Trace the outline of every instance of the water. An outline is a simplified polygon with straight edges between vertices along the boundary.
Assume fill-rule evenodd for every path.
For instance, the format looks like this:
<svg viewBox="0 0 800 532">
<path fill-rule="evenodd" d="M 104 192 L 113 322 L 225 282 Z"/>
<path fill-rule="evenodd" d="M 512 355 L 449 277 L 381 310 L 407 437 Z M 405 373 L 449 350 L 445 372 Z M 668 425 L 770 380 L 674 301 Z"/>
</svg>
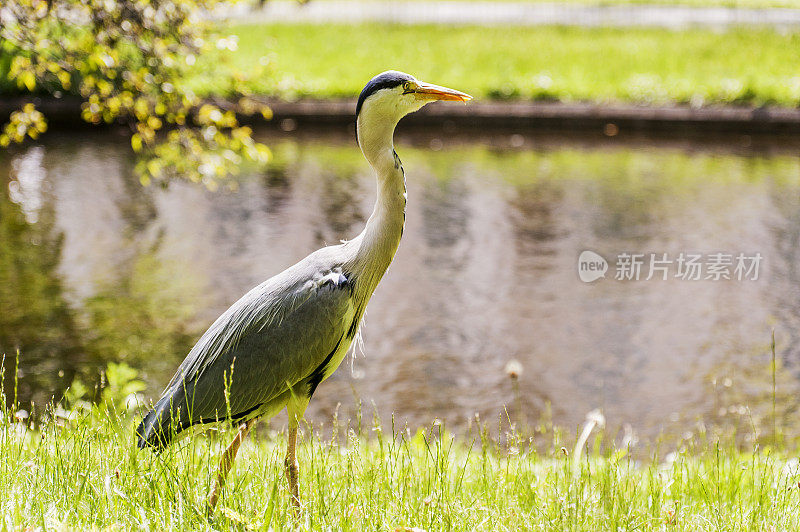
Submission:
<svg viewBox="0 0 800 532">
<path fill-rule="evenodd" d="M 307 415 L 311 420 L 328 423 L 340 403 L 340 418 L 352 415 L 357 398 L 386 419 L 415 427 L 439 418 L 457 430 L 478 413 L 484 421 L 504 416 L 532 425 L 548 419 L 571 430 L 595 407 L 603 410 L 612 435 L 628 424 L 643 439 L 695 430 L 698 422 L 768 432 L 772 424 L 771 328 L 777 329 L 777 423 L 797 434 L 793 413 L 798 408 L 800 216 L 800 160 L 780 149 L 733 148 L 738 138 L 694 149 L 697 143 L 605 143 L 498 135 L 475 139 L 421 138 L 407 132 L 397 144 L 408 176 L 409 199 L 406 230 L 397 257 L 369 305 L 364 328 L 364 356 L 346 360 L 334 376 L 319 387 Z M 17 346 L 21 351 L 20 398 L 40 402 L 59 395 L 76 376 L 88 381 L 109 361 L 123 361 L 139 369 L 151 396 L 157 395 L 192 344 L 213 319 L 248 289 L 320 246 L 357 235 L 372 208 L 374 179 L 349 135 L 310 136 L 263 133 L 276 158 L 268 174 L 244 177 L 237 191 L 210 192 L 189 184 L 142 188 L 132 175 L 132 159 L 125 139 L 107 132 L 51 135 L 46 141 L 0 156 L 0 349 L 12 358 Z M 621 253 L 762 254 L 758 280 L 643 280 L 616 281 L 613 261 Z M 588 248 L 612 262 L 606 278 L 587 285 L 577 278 L 577 257 Z M 518 401 L 504 367 L 512 358 L 521 364 Z"/>
</svg>

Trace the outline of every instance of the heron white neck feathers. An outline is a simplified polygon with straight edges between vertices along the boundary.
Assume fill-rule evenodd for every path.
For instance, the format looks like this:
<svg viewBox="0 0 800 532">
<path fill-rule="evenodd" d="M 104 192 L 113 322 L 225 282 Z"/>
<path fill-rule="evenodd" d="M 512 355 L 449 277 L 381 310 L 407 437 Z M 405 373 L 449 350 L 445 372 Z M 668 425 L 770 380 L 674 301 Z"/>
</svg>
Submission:
<svg viewBox="0 0 800 532">
<path fill-rule="evenodd" d="M 405 219 L 406 195 L 404 171 L 393 145 L 394 130 L 401 118 L 435 100 L 449 100 L 466 101 L 470 99 L 469 95 L 450 89 L 417 81 L 413 76 L 395 71 L 387 71 L 373 78 L 361 94 L 357 107 L 357 134 L 359 145 L 365 157 L 377 174 L 377 197 L 374 209 L 362 233 L 350 243 L 357 248 L 353 262 L 354 270 L 362 275 L 361 290 L 370 295 L 390 264 L 399 245 Z"/>
<path fill-rule="evenodd" d="M 352 243 L 359 245 L 355 259 L 361 272 L 367 273 L 365 287 L 370 293 L 375 288 L 391 262 L 399 245 L 405 219 L 406 191 L 404 174 L 394 149 L 393 136 L 396 125 L 405 114 L 392 100 L 392 91 L 386 90 L 371 97 L 366 101 L 357 119 L 357 132 L 359 144 L 365 157 L 375 171 L 377 180 L 377 195 L 374 209 L 361 234 Z"/>
</svg>

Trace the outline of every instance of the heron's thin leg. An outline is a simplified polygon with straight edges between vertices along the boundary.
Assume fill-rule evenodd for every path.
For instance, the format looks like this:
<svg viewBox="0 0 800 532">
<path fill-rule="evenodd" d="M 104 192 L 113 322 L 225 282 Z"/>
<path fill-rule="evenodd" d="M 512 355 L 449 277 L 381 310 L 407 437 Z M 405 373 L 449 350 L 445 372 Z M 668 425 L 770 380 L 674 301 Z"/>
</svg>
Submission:
<svg viewBox="0 0 800 532">
<path fill-rule="evenodd" d="M 208 511 L 209 515 L 213 514 L 216 505 L 220 494 L 225 485 L 226 479 L 236 457 L 239 448 L 244 438 L 248 432 L 254 420 L 249 420 L 239 426 L 238 432 L 223 454 L 221 460 L 214 486 L 208 498 Z"/>
<path fill-rule="evenodd" d="M 286 460 L 285 461 L 285 472 L 289 484 L 295 516 L 299 516 L 299 510 L 300 506 L 298 481 L 299 473 L 299 468 L 296 457 L 296 447 L 297 427 L 290 427 L 288 439 Z"/>
</svg>

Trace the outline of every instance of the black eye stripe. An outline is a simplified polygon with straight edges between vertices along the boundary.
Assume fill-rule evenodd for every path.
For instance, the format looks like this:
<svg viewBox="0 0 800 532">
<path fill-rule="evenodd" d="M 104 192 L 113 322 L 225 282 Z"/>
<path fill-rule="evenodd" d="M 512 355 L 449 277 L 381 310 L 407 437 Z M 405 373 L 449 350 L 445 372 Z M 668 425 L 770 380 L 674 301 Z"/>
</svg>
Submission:
<svg viewBox="0 0 800 532">
<path fill-rule="evenodd" d="M 391 89 L 402 85 L 404 90 L 403 94 L 406 94 L 405 84 L 414 80 L 410 75 L 394 71 L 389 71 L 381 74 L 372 79 L 364 88 L 359 96 L 356 108 L 356 115 L 358 115 L 361 109 L 363 103 L 367 97 L 382 89 Z"/>
</svg>

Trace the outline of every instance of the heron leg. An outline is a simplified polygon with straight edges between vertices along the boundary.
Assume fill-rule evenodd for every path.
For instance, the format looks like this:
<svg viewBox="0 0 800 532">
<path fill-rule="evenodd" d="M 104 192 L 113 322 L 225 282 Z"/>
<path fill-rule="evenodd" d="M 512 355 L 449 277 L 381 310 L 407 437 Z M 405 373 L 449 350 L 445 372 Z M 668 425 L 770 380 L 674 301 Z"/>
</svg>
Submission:
<svg viewBox="0 0 800 532">
<path fill-rule="evenodd" d="M 225 484 L 227 476 L 232 466 L 242 442 L 249 430 L 254 420 L 250 420 L 239 425 L 239 429 L 233 440 L 226 449 L 222 456 L 214 486 L 208 498 L 208 512 L 209 516 L 213 514 L 216 505 L 220 494 Z"/>
<path fill-rule="evenodd" d="M 296 456 L 297 427 L 290 424 L 287 447 L 287 453 L 285 463 L 285 472 L 289 485 L 294 509 L 295 517 L 299 516 L 300 505 L 298 479 L 299 481 L 299 468 Z"/>
</svg>

